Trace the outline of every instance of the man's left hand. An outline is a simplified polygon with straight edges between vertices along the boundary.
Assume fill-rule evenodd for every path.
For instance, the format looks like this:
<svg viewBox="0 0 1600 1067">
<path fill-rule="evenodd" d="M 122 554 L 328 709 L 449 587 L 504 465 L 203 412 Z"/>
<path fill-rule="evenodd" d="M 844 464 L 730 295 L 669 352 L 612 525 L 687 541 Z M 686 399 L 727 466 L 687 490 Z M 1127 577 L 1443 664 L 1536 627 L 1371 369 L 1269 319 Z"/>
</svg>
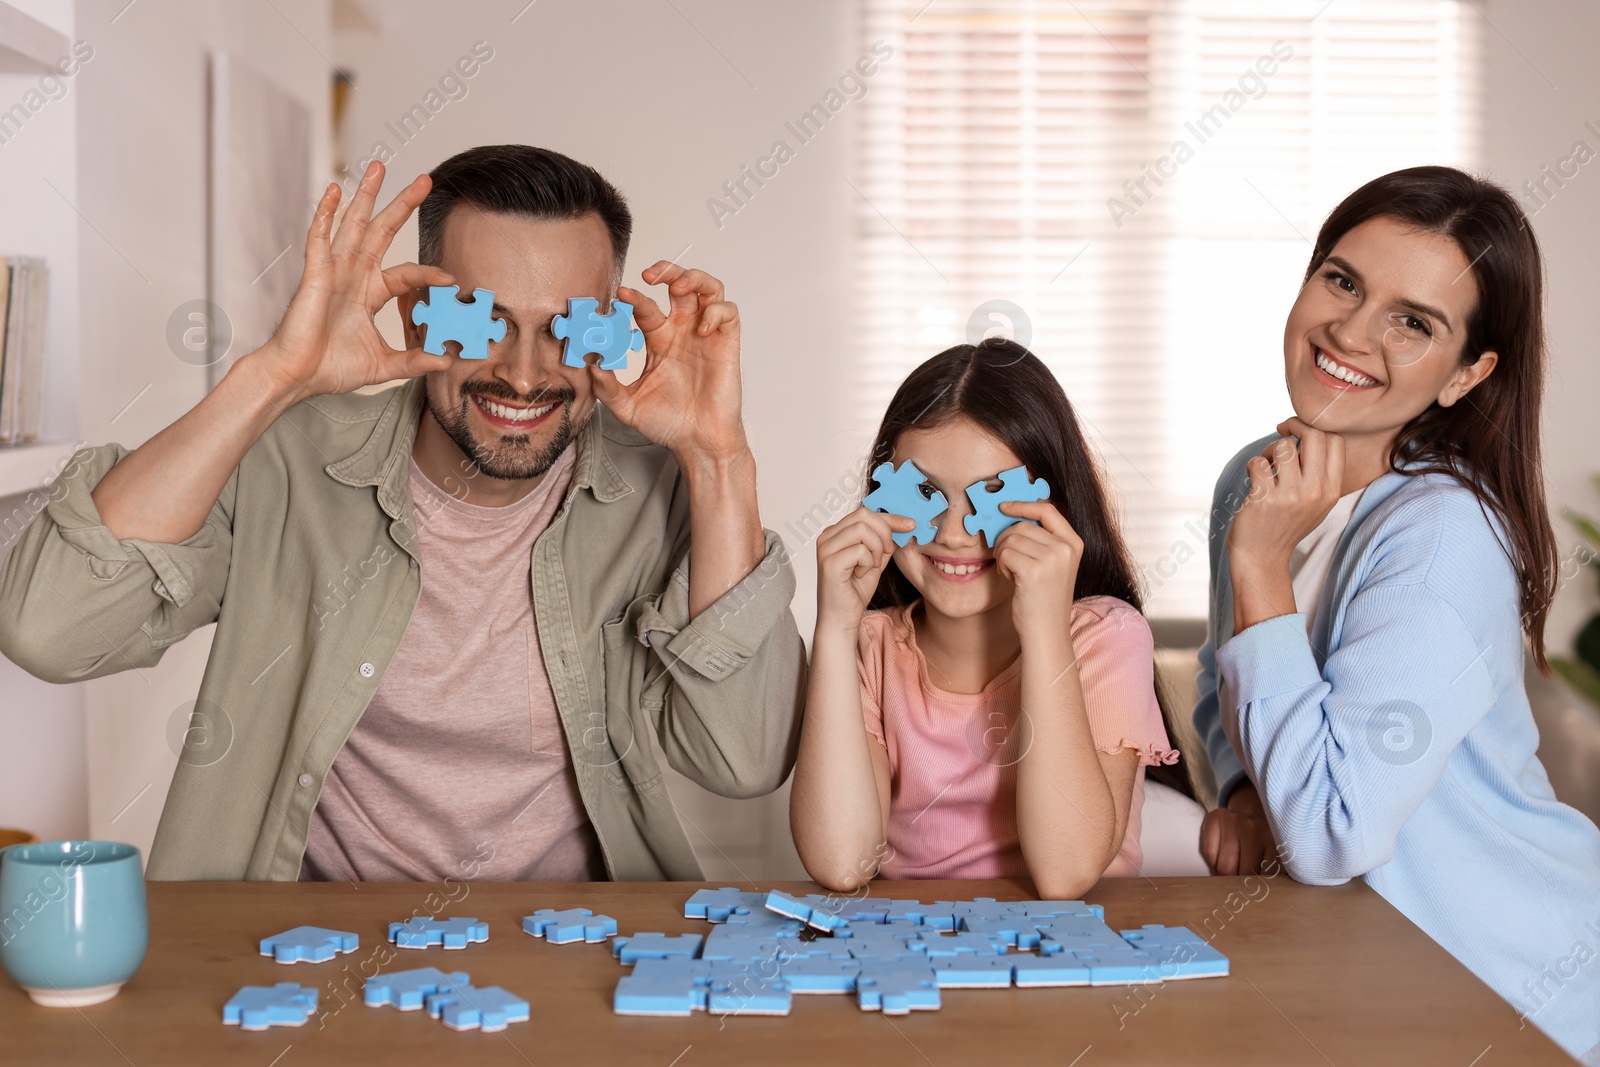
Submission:
<svg viewBox="0 0 1600 1067">
<path fill-rule="evenodd" d="M 617 297 L 634 305 L 635 321 L 645 337 L 646 359 L 642 375 L 629 386 L 618 382 L 614 373 L 589 366 L 594 395 L 619 419 L 654 442 L 671 450 L 681 460 L 735 460 L 748 449 L 742 422 L 738 308 L 724 299 L 724 284 L 705 272 L 662 260 L 642 272 L 645 283 L 668 285 L 671 309 L 664 314 L 651 297 L 627 286 L 619 287 Z"/>
</svg>

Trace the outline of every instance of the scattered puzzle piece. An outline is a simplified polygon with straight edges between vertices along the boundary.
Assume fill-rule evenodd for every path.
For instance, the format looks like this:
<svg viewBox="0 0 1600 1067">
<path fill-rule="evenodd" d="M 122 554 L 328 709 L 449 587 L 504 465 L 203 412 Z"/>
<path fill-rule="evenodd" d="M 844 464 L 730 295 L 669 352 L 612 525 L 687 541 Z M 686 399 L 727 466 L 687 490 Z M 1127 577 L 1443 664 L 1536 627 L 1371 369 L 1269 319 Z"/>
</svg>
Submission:
<svg viewBox="0 0 1600 1067">
<path fill-rule="evenodd" d="M 861 962 L 855 959 L 839 959 L 820 956 L 790 958 L 781 962 L 780 975 L 789 983 L 792 994 L 847 994 L 855 990 L 856 979 L 861 969 Z"/>
<path fill-rule="evenodd" d="M 432 967 L 377 974 L 364 982 L 364 1002 L 369 1006 L 393 1005 L 402 1011 L 411 1011 L 423 1008 L 426 997 L 452 987 L 470 985 L 470 976 L 464 972 L 445 972 Z"/>
<path fill-rule="evenodd" d="M 684 914 L 686 918 L 701 918 L 713 923 L 725 923 L 736 912 L 758 911 L 764 908 L 765 894 L 741 891 L 733 887 L 724 887 L 719 889 L 701 889 L 692 894 L 685 903 Z"/>
<path fill-rule="evenodd" d="M 525 933 L 538 937 L 543 937 L 552 944 L 564 944 L 576 942 L 600 942 L 618 932 L 617 921 L 608 916 L 593 914 L 590 910 L 578 908 L 562 910 L 541 909 L 523 918 L 522 927 Z"/>
<path fill-rule="evenodd" d="M 497 986 L 480 988 L 469 985 L 452 985 L 446 989 L 426 997 L 425 1004 L 429 1015 L 457 1031 L 480 1029 L 485 1032 L 496 1032 L 506 1029 L 509 1023 L 529 1021 L 530 1003 Z"/>
<path fill-rule="evenodd" d="M 713 969 L 706 1010 L 713 1014 L 726 1015 L 788 1015 L 791 1007 L 791 987 L 783 977 L 776 975 L 769 977 L 754 970 L 742 970 L 736 973 L 719 973 Z"/>
<path fill-rule="evenodd" d="M 1012 956 L 973 955 L 933 957 L 929 962 L 939 988 L 1004 988 L 1011 986 L 1013 975 Z"/>
<path fill-rule="evenodd" d="M 803 922 L 817 930 L 831 932 L 848 927 L 848 923 L 835 915 L 812 906 L 787 894 L 774 890 L 767 894 L 765 906 L 768 911 Z"/>
<path fill-rule="evenodd" d="M 695 958 L 699 955 L 703 941 L 702 936 L 697 934 L 684 934 L 671 937 L 658 932 L 648 932 L 625 937 L 615 938 L 612 943 L 614 956 L 626 964 L 632 964 L 641 959 L 671 957 Z"/>
<path fill-rule="evenodd" d="M 931 966 L 926 962 L 907 959 L 891 960 L 864 960 L 857 982 L 858 1005 L 863 1010 L 876 1010 L 888 1015 L 907 1014 L 913 1010 L 938 1010 L 941 1004 L 939 988 Z"/>
<path fill-rule="evenodd" d="M 1019 988 L 1090 985 L 1091 975 L 1089 966 L 1070 953 L 1063 953 L 1051 956 L 1039 956 L 1018 954 L 1007 957 L 1012 966 L 1014 983 Z"/>
<path fill-rule="evenodd" d="M 318 989 L 284 981 L 271 987 L 247 986 L 240 989 L 223 1007 L 224 1024 L 240 1026 L 244 1030 L 265 1030 L 272 1026 L 302 1026 L 316 1010 L 318 1002 Z"/>
<path fill-rule="evenodd" d="M 1050 485 L 1042 478 L 1030 482 L 1024 465 L 999 473 L 1003 488 L 990 492 L 986 490 L 984 481 L 975 482 L 964 490 L 975 511 L 963 519 L 963 526 L 970 535 L 982 533 L 989 547 L 994 547 L 997 539 L 1004 530 L 1017 522 L 1032 521 L 1006 515 L 999 510 L 999 505 L 1006 501 L 1029 502 L 1048 499 Z"/>
<path fill-rule="evenodd" d="M 903 547 L 912 540 L 922 543 L 931 543 L 937 535 L 937 529 L 931 524 L 933 519 L 949 509 L 947 498 L 936 490 L 925 496 L 921 487 L 928 479 L 912 461 L 908 460 L 897 469 L 889 462 L 880 463 L 870 475 L 878 487 L 863 498 L 863 505 L 873 510 L 912 518 L 919 524 L 910 532 L 893 532 L 892 537 L 896 545 Z"/>
<path fill-rule="evenodd" d="M 506 322 L 492 317 L 494 292 L 475 288 L 472 301 L 459 300 L 459 286 L 429 286 L 427 304 L 420 302 L 413 306 L 411 316 L 413 324 L 426 326 L 423 351 L 436 355 L 446 354 L 445 343 L 452 340 L 460 344 L 460 358 L 481 360 L 488 359 L 488 341 L 503 341 L 506 331 Z"/>
<path fill-rule="evenodd" d="M 1006 954 L 1007 946 L 1005 942 L 986 934 L 960 932 L 953 933 L 925 930 L 918 935 L 930 958 L 972 954 L 997 956 Z"/>
<path fill-rule="evenodd" d="M 1204 940 L 1185 927 L 1169 927 L 1150 923 L 1138 930 L 1121 930 L 1121 936 L 1134 948 L 1148 952 L 1154 957 L 1159 976 L 1164 979 L 1183 979 L 1201 977 L 1225 976 L 1230 973 L 1230 961 Z"/>
<path fill-rule="evenodd" d="M 331 960 L 339 952 L 351 953 L 359 947 L 358 934 L 312 926 L 301 926 L 261 940 L 260 955 L 273 957 L 278 963 L 290 964 L 300 961 L 319 963 Z"/>
<path fill-rule="evenodd" d="M 644 337 L 641 331 L 633 327 L 633 306 L 626 301 L 612 299 L 610 314 L 598 314 L 599 301 L 589 298 L 569 298 L 568 315 L 554 317 L 551 328 L 554 336 L 565 340 L 563 362 L 566 366 L 580 368 L 586 365 L 586 355 L 592 352 L 601 356 L 598 367 L 605 370 L 625 369 L 629 353 L 644 348 Z"/>
<path fill-rule="evenodd" d="M 388 939 L 398 947 L 421 949 L 440 944 L 444 949 L 464 949 L 468 943 L 485 942 L 488 937 L 488 924 L 473 918 L 453 918 L 446 920 L 427 917 L 416 917 L 405 922 L 390 922 L 388 930 Z"/>
</svg>

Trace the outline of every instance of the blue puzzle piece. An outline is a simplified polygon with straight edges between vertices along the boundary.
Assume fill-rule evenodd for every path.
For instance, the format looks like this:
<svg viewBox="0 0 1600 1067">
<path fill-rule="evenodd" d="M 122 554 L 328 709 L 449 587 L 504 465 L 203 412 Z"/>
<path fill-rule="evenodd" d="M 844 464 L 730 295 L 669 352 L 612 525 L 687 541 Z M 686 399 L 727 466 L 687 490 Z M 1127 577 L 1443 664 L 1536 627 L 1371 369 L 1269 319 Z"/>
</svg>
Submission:
<svg viewBox="0 0 1600 1067">
<path fill-rule="evenodd" d="M 302 1026 L 316 1010 L 318 1002 L 318 989 L 285 982 L 271 987 L 247 986 L 240 989 L 223 1007 L 223 1020 L 225 1024 L 240 1026 L 244 1030 L 265 1030 L 272 1026 Z"/>
<path fill-rule="evenodd" d="M 654 1016 L 687 1017 L 697 1010 L 706 1010 L 709 993 L 709 982 L 690 975 L 675 975 L 660 977 L 645 976 L 636 972 L 622 977 L 616 987 L 613 1000 L 613 1014 Z M 655 961 L 641 960 L 641 964 Z"/>
<path fill-rule="evenodd" d="M 864 960 L 856 985 L 859 1007 L 863 1010 L 878 1010 L 888 1015 L 907 1014 L 913 1010 L 938 1010 L 941 1004 L 938 983 L 929 963 L 912 960 Z"/>
<path fill-rule="evenodd" d="M 1007 501 L 1028 502 L 1049 499 L 1049 486 L 1046 480 L 1040 479 L 1030 482 L 1025 467 L 1021 466 L 999 473 L 1003 488 L 991 492 L 985 489 L 985 481 L 978 481 L 967 487 L 965 491 L 974 512 L 963 518 L 963 526 L 969 534 L 976 535 L 981 531 L 989 547 L 993 548 L 998 537 L 1006 528 L 1020 521 L 1031 521 L 1003 514 L 999 509 L 1000 504 Z"/>
<path fill-rule="evenodd" d="M 728 1015 L 788 1015 L 791 1007 L 791 986 L 781 975 L 767 976 L 755 970 L 743 970 L 733 973 L 720 973 L 714 968 L 707 1001 L 707 1009 L 711 1014 Z"/>
<path fill-rule="evenodd" d="M 586 354 L 595 353 L 602 357 L 598 364 L 600 369 L 612 370 L 625 369 L 629 353 L 644 348 L 644 338 L 641 331 L 633 327 L 633 306 L 625 301 L 612 300 L 610 314 L 598 314 L 599 301 L 589 298 L 569 298 L 568 316 L 555 316 L 551 329 L 554 336 L 565 340 L 562 362 L 567 366 L 580 368 L 586 365 Z"/>
<path fill-rule="evenodd" d="M 778 939 L 713 937 L 708 936 L 700 952 L 700 958 L 712 961 L 742 963 L 747 963 L 759 960 L 779 958 L 782 949 Z"/>
<path fill-rule="evenodd" d="M 930 958 L 972 954 L 998 956 L 1007 954 L 1007 946 L 1005 942 L 986 934 L 972 933 L 949 933 L 925 930 L 918 935 Z"/>
<path fill-rule="evenodd" d="M 731 915 L 738 912 L 750 913 L 764 911 L 765 894 L 756 892 L 743 892 L 731 886 L 718 889 L 702 889 L 697 891 L 685 902 L 684 915 L 688 918 L 701 918 L 713 923 L 723 923 L 729 921 Z"/>
<path fill-rule="evenodd" d="M 1150 953 L 1135 949 L 1125 942 L 1119 947 L 1115 946 L 1071 951 L 1072 955 L 1090 968 L 1090 985 L 1131 984 L 1153 984 L 1163 981 L 1154 956 Z"/>
<path fill-rule="evenodd" d="M 538 937 L 543 937 L 552 944 L 564 944 L 576 942 L 600 942 L 618 932 L 617 921 L 606 915 L 596 915 L 587 909 L 576 908 L 563 910 L 541 909 L 523 918 L 522 927 L 525 933 Z"/>
<path fill-rule="evenodd" d="M 630 965 L 641 959 L 671 957 L 696 958 L 699 954 L 704 940 L 699 934 L 684 934 L 671 937 L 658 932 L 648 932 L 625 937 L 615 938 L 612 943 L 613 953 L 622 963 Z"/>
<path fill-rule="evenodd" d="M 1097 916 L 1064 915 L 1037 919 L 1036 924 L 1042 935 L 1039 951 L 1046 956 L 1063 950 L 1075 952 L 1125 948 L 1127 943 Z"/>
<path fill-rule="evenodd" d="M 369 1006 L 393 1005 L 404 1012 L 423 1008 L 426 997 L 454 986 L 470 985 L 470 976 L 464 972 L 444 972 L 434 967 L 427 967 L 375 975 L 364 982 L 364 1002 Z"/>
<path fill-rule="evenodd" d="M 470 943 L 485 942 L 488 937 L 488 924 L 473 918 L 453 918 L 446 920 L 428 917 L 416 917 L 405 922 L 390 922 L 388 930 L 388 939 L 398 947 L 405 948 L 423 949 L 440 944 L 444 949 L 463 949 Z"/>
<path fill-rule="evenodd" d="M 1082 901 L 1051 901 L 1029 900 L 1016 902 L 1022 913 L 1030 917 L 1052 917 L 1067 916 L 1104 919 L 1104 906 L 1097 904 L 1087 904 Z"/>
<path fill-rule="evenodd" d="M 963 955 L 932 958 L 929 962 L 939 988 L 1004 988 L 1011 986 L 1013 974 L 1012 956 Z"/>
<path fill-rule="evenodd" d="M 780 974 L 789 983 L 792 994 L 846 994 L 854 991 L 861 964 L 858 960 L 812 956 L 791 958 L 782 962 Z"/>
<path fill-rule="evenodd" d="M 530 1003 L 497 986 L 480 988 L 469 985 L 453 986 L 426 997 L 425 1004 L 429 1015 L 442 1021 L 446 1026 L 458 1031 L 478 1029 L 488 1033 L 505 1030 L 510 1023 L 528 1021 L 530 1014 Z"/>
<path fill-rule="evenodd" d="M 812 906 L 787 894 L 774 890 L 767 894 L 765 905 L 767 910 L 783 916 L 801 921 L 818 930 L 830 932 L 848 927 L 848 922 L 829 912 Z"/>
<path fill-rule="evenodd" d="M 848 923 L 861 924 L 884 924 L 894 903 L 887 899 L 845 899 L 837 902 L 837 906 L 827 909 Z"/>
<path fill-rule="evenodd" d="M 437 355 L 445 354 L 445 342 L 454 341 L 460 344 L 460 358 L 481 360 L 488 359 L 488 341 L 503 341 L 506 331 L 506 322 L 492 317 L 494 292 L 475 288 L 471 302 L 460 301 L 458 286 L 429 286 L 427 304 L 419 303 L 413 306 L 411 317 L 413 324 L 426 326 L 423 351 Z"/>
<path fill-rule="evenodd" d="M 862 504 L 872 510 L 912 518 L 919 524 L 910 532 L 893 532 L 892 537 L 896 545 L 903 547 L 912 540 L 925 544 L 934 541 L 938 531 L 930 522 L 949 508 L 947 498 L 936 490 L 925 496 L 921 487 L 928 479 L 912 461 L 908 460 L 897 469 L 889 462 L 880 463 L 870 475 L 878 487 L 863 498 Z"/>
<path fill-rule="evenodd" d="M 1160 978 L 1167 979 L 1224 976 L 1230 973 L 1230 960 L 1187 928 L 1149 924 L 1138 930 L 1123 930 L 1120 934 L 1133 948 L 1150 953 L 1154 959 Z"/>
<path fill-rule="evenodd" d="M 1019 988 L 1062 986 L 1088 986 L 1091 982 L 1091 971 L 1089 966 L 1070 953 L 1062 952 L 1052 956 L 1012 955 L 1006 958 L 1012 967 L 1014 984 Z"/>
<path fill-rule="evenodd" d="M 1047 919 L 1032 919 L 1024 915 L 973 914 L 960 917 L 961 931 L 985 936 L 1024 950 L 1035 950 L 1042 939 L 1037 923 L 1048 923 Z"/>
<path fill-rule="evenodd" d="M 359 947 L 358 934 L 312 926 L 300 926 L 285 932 L 260 940 L 260 955 L 273 957 L 279 963 L 290 964 L 300 961 L 321 963 L 330 960 L 339 952 L 351 953 Z"/>
</svg>

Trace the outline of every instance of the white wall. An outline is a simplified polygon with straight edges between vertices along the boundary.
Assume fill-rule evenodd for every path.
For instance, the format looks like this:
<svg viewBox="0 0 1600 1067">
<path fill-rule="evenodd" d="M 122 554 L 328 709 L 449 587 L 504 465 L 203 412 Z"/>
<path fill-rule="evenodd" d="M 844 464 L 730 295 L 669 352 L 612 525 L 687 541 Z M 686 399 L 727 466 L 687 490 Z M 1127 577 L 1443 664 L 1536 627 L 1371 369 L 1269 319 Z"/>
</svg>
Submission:
<svg viewBox="0 0 1600 1067">
<path fill-rule="evenodd" d="M 1521 193 L 1525 182 L 1543 177 L 1542 167 L 1555 169 L 1581 139 L 1593 155 L 1600 150 L 1600 69 L 1593 52 L 1600 39 L 1600 7 L 1589 0 L 1500 0 L 1485 9 L 1494 26 L 1486 32 L 1489 55 L 1487 155 L 1491 176 Z M 1600 332 L 1600 302 L 1594 298 L 1597 278 L 1594 242 L 1600 231 L 1600 162 L 1590 162 L 1551 196 L 1531 219 L 1547 263 L 1547 303 L 1552 372 L 1545 409 L 1544 470 L 1558 537 L 1566 553 L 1581 542 L 1560 514 L 1567 507 L 1600 518 L 1600 498 L 1591 479 L 1600 469 L 1600 363 L 1595 348 Z M 1586 568 L 1562 587 L 1547 634 L 1553 651 L 1569 652 L 1572 633 L 1600 607 L 1594 568 Z"/>
</svg>

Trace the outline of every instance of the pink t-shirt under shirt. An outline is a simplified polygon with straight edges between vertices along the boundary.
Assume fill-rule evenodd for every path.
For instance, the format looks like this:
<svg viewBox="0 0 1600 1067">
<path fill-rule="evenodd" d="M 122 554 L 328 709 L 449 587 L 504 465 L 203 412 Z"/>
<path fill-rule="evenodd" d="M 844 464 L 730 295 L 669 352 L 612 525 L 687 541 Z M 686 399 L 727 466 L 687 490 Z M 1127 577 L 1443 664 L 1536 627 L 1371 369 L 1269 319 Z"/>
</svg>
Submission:
<svg viewBox="0 0 1600 1067">
<path fill-rule="evenodd" d="M 586 815 L 540 648 L 530 586 L 531 549 L 564 500 L 576 462 L 570 446 L 533 491 L 506 507 L 485 507 L 464 502 L 436 487 L 412 461 L 410 477 L 422 578 L 420 597 L 399 648 L 365 712 L 332 765 L 311 820 L 301 879 L 436 881 L 470 874 L 489 880 L 584 881 L 606 878 L 597 837 Z M 404 555 L 388 565 L 405 566 Z"/>
<path fill-rule="evenodd" d="M 1027 877 L 1016 820 L 1016 764 L 1026 749 L 1025 727 L 1018 729 L 1021 694 L 1020 658 L 976 694 L 951 693 L 933 685 L 912 624 L 914 606 L 867 613 L 860 629 L 858 656 L 866 730 L 887 749 L 892 777 L 887 854 L 880 870 L 884 877 L 906 879 Z M 1142 861 L 1139 834 L 1145 765 L 1175 763 L 1179 754 L 1170 747 L 1153 687 L 1153 641 L 1147 622 L 1135 608 L 1117 598 L 1098 595 L 1074 603 L 1071 630 L 1088 720 L 1096 749 L 1111 754 L 1133 747 L 1140 758 L 1124 839 L 1105 876 L 1136 876 Z"/>
</svg>

